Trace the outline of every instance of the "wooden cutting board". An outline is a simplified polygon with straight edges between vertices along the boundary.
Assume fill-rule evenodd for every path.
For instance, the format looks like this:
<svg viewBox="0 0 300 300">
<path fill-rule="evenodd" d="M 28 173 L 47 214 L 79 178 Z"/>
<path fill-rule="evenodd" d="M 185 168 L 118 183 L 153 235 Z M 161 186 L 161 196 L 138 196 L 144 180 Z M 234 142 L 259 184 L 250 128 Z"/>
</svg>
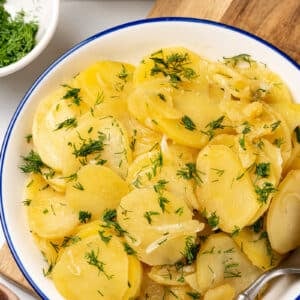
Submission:
<svg viewBox="0 0 300 300">
<path fill-rule="evenodd" d="M 248 31 L 270 42 L 280 49 L 285 52 L 300 64 L 300 0 L 202 0 L 157 0 L 147 17 L 174 16 L 180 16 L 202 18 L 217 21 L 237 27 Z M 32 291 L 30 287 L 19 270 L 12 257 L 6 244 L 0 251 L 0 272 L 26 289 Z"/>
</svg>

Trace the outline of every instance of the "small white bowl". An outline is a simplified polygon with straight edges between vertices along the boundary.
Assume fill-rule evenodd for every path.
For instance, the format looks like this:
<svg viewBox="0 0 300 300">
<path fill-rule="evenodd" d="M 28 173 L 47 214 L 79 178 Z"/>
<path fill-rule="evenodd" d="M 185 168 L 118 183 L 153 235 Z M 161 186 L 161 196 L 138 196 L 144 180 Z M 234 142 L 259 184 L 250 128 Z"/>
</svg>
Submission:
<svg viewBox="0 0 300 300">
<path fill-rule="evenodd" d="M 112 28 L 97 34 L 83 41 L 67 52 L 51 65 L 36 81 L 26 94 L 20 103 L 11 121 L 5 136 L 1 152 L 0 163 L 0 214 L 2 225 L 8 244 L 17 263 L 24 275 L 42 299 L 61 300 L 62 296 L 56 290 L 52 281 L 43 276 L 42 269 L 45 265 L 43 258 L 33 241 L 27 223 L 22 200 L 25 179 L 25 175 L 20 172 L 21 156 L 27 154 L 29 149 L 25 138 L 31 131 L 33 115 L 38 104 L 43 97 L 67 79 L 72 77 L 92 63 L 101 59 L 108 59 L 122 61 L 137 64 L 145 55 L 163 47 L 174 46 L 184 46 L 212 60 L 216 60 L 244 53 L 250 54 L 256 60 L 266 63 L 269 68 L 280 75 L 289 87 L 296 102 L 300 103 L 300 87 L 299 82 L 300 72 L 299 65 L 279 50 L 259 38 L 248 33 L 229 26 L 204 20 L 185 18 L 159 18 L 137 21 Z M 280 282 L 264 299 L 276 299 L 287 300 L 294 299 L 298 296 L 300 289 L 300 279 L 293 283 L 289 279 L 284 283 Z"/>
<path fill-rule="evenodd" d="M 25 20 L 27 21 L 34 20 L 38 22 L 38 31 L 36 37 L 36 44 L 32 50 L 19 60 L 9 65 L 4 67 L 0 67 L 0 77 L 3 77 L 15 72 L 23 68 L 34 60 L 45 49 L 52 37 L 55 31 L 57 25 L 59 14 L 59 0 L 41 0 L 37 1 L 33 0 L 6 0 L 4 7 L 13 17 L 22 10 L 25 12 Z"/>
</svg>

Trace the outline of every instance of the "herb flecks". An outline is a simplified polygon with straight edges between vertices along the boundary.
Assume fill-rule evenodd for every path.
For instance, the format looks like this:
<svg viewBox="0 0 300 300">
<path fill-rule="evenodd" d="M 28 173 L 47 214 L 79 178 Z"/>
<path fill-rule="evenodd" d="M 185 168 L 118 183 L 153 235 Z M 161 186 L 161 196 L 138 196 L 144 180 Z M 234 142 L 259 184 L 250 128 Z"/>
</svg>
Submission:
<svg viewBox="0 0 300 300">
<path fill-rule="evenodd" d="M 42 172 L 42 168 L 46 166 L 45 165 L 42 161 L 38 153 L 32 150 L 31 150 L 27 156 L 22 156 L 23 161 L 24 161 L 23 165 L 20 166 L 20 169 L 25 173 L 30 173 L 41 174 Z"/>
<path fill-rule="evenodd" d="M 216 215 L 216 212 L 213 212 L 207 219 L 208 224 L 214 229 L 215 227 L 216 229 L 219 223 L 219 216 Z"/>
<path fill-rule="evenodd" d="M 70 86 L 66 84 L 61 85 L 68 90 L 66 91 L 65 95 L 61 98 L 66 99 L 71 99 L 71 100 L 75 105 L 79 106 L 82 100 L 80 96 L 79 97 L 80 89 L 81 88 L 75 88 Z"/>
<path fill-rule="evenodd" d="M 256 164 L 255 173 L 258 177 L 264 178 L 269 177 L 270 173 L 270 163 L 265 163 L 264 162 Z"/>
<path fill-rule="evenodd" d="M 203 181 L 200 176 L 201 174 L 205 174 L 204 173 L 198 170 L 197 171 L 196 164 L 194 163 L 186 163 L 185 166 L 178 170 L 176 174 L 177 176 L 187 180 L 195 180 L 196 184 L 200 185 Z"/>
<path fill-rule="evenodd" d="M 143 216 L 145 216 L 143 217 L 147 220 L 148 224 L 152 224 L 152 217 L 155 216 L 160 215 L 160 213 L 155 211 L 146 211 Z"/>
<path fill-rule="evenodd" d="M 181 124 L 188 130 L 192 131 L 196 129 L 196 125 L 195 124 L 192 120 L 191 118 L 186 115 L 182 117 L 181 120 Z"/>
<path fill-rule="evenodd" d="M 96 253 L 94 250 L 89 251 L 91 252 L 86 252 L 84 257 L 87 261 L 87 263 L 97 268 L 99 273 L 103 273 L 108 280 L 112 279 L 113 277 L 113 275 L 108 275 L 104 269 L 105 263 L 99 260 L 98 255 L 99 257 L 99 248 Z"/>
<path fill-rule="evenodd" d="M 191 64 L 190 58 L 188 53 L 181 54 L 175 52 L 165 56 L 162 50 L 161 50 L 152 54 L 150 57 L 154 64 L 155 65 L 151 68 L 150 75 L 153 76 L 160 74 L 168 78 L 172 85 L 176 87 L 181 82 L 185 80 L 191 80 L 197 76 L 195 71 L 187 65 Z"/>
<path fill-rule="evenodd" d="M 223 57 L 224 61 L 226 65 L 230 65 L 234 67 L 235 67 L 241 63 L 245 62 L 249 64 L 250 66 L 253 61 L 251 58 L 252 57 L 248 54 L 240 54 L 235 56 L 229 57 Z"/>
<path fill-rule="evenodd" d="M 225 127 L 226 126 L 222 124 L 224 120 L 225 116 L 223 115 L 217 119 L 212 121 L 205 126 L 206 130 L 201 130 L 201 132 L 209 137 L 209 141 L 210 140 L 215 136 L 215 130 L 220 129 L 224 129 Z"/>
<path fill-rule="evenodd" d="M 58 124 L 55 130 L 55 131 L 59 130 L 63 128 L 67 129 L 65 130 L 72 128 L 77 127 L 77 122 L 76 118 L 67 118 L 67 119 Z"/>
<path fill-rule="evenodd" d="M 38 29 L 38 23 L 34 21 L 25 21 L 25 15 L 24 11 L 19 11 L 14 19 L 6 10 L 3 5 L 3 0 L 0 3 L 0 25 L 1 29 L 0 32 L 0 68 L 7 66 L 19 60 L 32 50 L 36 44 L 36 36 Z"/>
<path fill-rule="evenodd" d="M 256 199 L 262 204 L 266 204 L 268 200 L 270 194 L 276 192 L 277 190 L 272 183 L 268 182 L 264 182 L 262 186 L 261 187 L 257 185 L 255 187 L 255 191 L 257 195 L 258 198 Z"/>
<path fill-rule="evenodd" d="M 90 212 L 86 211 L 79 211 L 78 218 L 81 223 L 86 223 L 91 219 L 92 215 Z"/>
</svg>

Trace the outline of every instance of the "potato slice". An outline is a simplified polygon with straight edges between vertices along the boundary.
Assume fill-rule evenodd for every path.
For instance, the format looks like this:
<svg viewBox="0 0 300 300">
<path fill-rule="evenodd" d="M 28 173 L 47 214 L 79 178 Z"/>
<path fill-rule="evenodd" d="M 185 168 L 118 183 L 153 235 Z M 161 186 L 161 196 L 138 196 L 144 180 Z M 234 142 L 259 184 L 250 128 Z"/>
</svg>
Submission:
<svg viewBox="0 0 300 300">
<path fill-rule="evenodd" d="M 197 209 L 198 205 L 194 191 L 194 183 L 192 178 L 187 179 L 182 176 L 178 176 L 178 172 L 182 169 L 185 173 L 187 168 L 180 157 L 177 156 L 177 150 L 172 151 L 165 152 L 164 156 L 160 150 L 157 150 L 146 153 L 136 158 L 136 160 L 130 165 L 127 180 L 134 188 L 151 187 L 155 187 L 160 182 L 164 182 L 164 189 L 183 199 L 186 202 L 190 209 Z"/>
<path fill-rule="evenodd" d="M 87 114 L 79 120 L 78 127 L 66 137 L 65 151 L 63 157 L 63 172 L 64 176 L 68 176 L 71 174 L 76 173 L 80 166 L 88 163 L 99 164 L 104 164 L 109 167 L 122 177 L 127 177 L 128 167 L 132 159 L 132 155 L 126 130 L 118 120 L 110 116 L 102 118 L 95 118 L 88 114 Z"/>
<path fill-rule="evenodd" d="M 143 188 L 134 190 L 122 198 L 121 202 L 117 210 L 117 219 L 122 228 L 128 232 L 126 239 L 129 244 L 137 253 L 138 257 L 141 261 L 151 265 L 172 264 L 182 258 L 186 245 L 194 243 L 196 232 L 201 231 L 204 226 L 197 221 L 192 219 L 192 214 L 182 198 L 178 198 L 166 191 L 161 195 L 152 189 Z"/>
<path fill-rule="evenodd" d="M 71 207 L 78 213 L 80 211 L 86 211 L 91 213 L 91 220 L 94 220 L 100 217 L 106 209 L 115 209 L 119 204 L 122 197 L 127 194 L 129 190 L 127 184 L 115 173 L 110 169 L 104 166 L 92 165 L 91 164 L 82 167 L 78 172 L 75 181 L 68 181 L 66 188 L 66 198 L 69 202 Z"/>
<path fill-rule="evenodd" d="M 199 204 L 201 210 L 205 211 L 208 216 L 215 214 L 219 219 L 218 227 L 227 232 L 232 232 L 245 226 L 258 210 L 260 206 L 251 181 L 248 174 L 244 171 L 238 158 L 234 152 L 229 147 L 222 145 L 208 145 L 200 152 L 197 161 L 197 169 L 203 173 L 202 178 L 203 183 L 197 187 L 197 195 Z"/>
<path fill-rule="evenodd" d="M 79 222 L 78 215 L 69 204 L 68 200 L 64 195 L 53 190 L 44 180 L 41 175 L 33 174 L 29 178 L 28 183 L 25 190 L 24 201 L 27 205 L 26 207 L 29 226 L 32 232 L 43 238 L 54 239 L 62 238 L 71 233 Z"/>
<path fill-rule="evenodd" d="M 195 265 L 178 266 L 174 265 L 164 265 L 160 266 L 156 266 L 152 267 L 148 275 L 152 280 L 160 284 L 165 285 L 173 286 L 177 286 L 181 285 L 182 286 L 186 285 L 185 278 L 187 276 L 195 272 Z"/>
<path fill-rule="evenodd" d="M 249 259 L 254 265 L 263 270 L 266 270 L 275 267 L 280 261 L 282 257 L 272 249 L 268 237 L 267 232 L 263 231 L 255 232 L 249 228 L 245 228 L 237 234 L 233 236 L 234 241 L 238 244 L 241 250 Z"/>
<path fill-rule="evenodd" d="M 96 108 L 100 103 L 98 102 L 107 102 L 110 100 L 119 100 L 119 98 L 127 94 L 127 89 L 131 86 L 133 72 L 135 68 L 129 64 L 120 62 L 103 60 L 95 63 L 91 65 L 77 75 L 75 80 L 82 91 L 83 99 L 91 108 Z"/>
<path fill-rule="evenodd" d="M 248 259 L 239 249 L 235 242 L 230 237 L 223 233 L 218 233 L 210 236 L 208 238 L 201 247 L 197 257 L 196 265 L 198 286 L 200 293 L 204 293 L 211 288 L 215 288 L 223 284 L 230 284 L 235 290 L 237 294 L 244 289 L 260 275 L 259 269 L 252 265 Z"/>
<path fill-rule="evenodd" d="M 143 270 L 142 265 L 138 259 L 134 256 L 132 255 L 128 255 L 128 286 L 129 286 L 123 298 L 124 300 L 128 300 L 135 299 L 139 296 L 141 288 L 143 276 Z"/>
<path fill-rule="evenodd" d="M 66 299 L 82 299 L 82 295 L 88 299 L 98 299 L 103 296 L 106 299 L 122 299 L 128 288 L 128 258 L 125 252 L 122 244 L 118 238 L 114 236 L 111 237 L 108 243 L 104 242 L 97 233 L 83 239 L 65 248 L 52 272 L 52 276 L 55 286 Z"/>
<path fill-rule="evenodd" d="M 300 195 L 299 197 L 300 190 L 299 186 L 300 174 L 300 170 L 291 170 L 280 184 L 277 192 L 273 198 L 267 214 L 267 230 L 272 248 L 279 253 L 283 254 L 300 246 Z"/>
<path fill-rule="evenodd" d="M 189 89 L 197 84 L 199 76 L 201 76 L 200 57 L 195 53 L 183 47 L 171 47 L 160 49 L 145 57 L 137 67 L 134 73 L 133 79 L 135 86 L 146 81 L 153 80 L 153 78 L 160 78 L 167 79 L 172 87 L 179 85 L 184 88 Z"/>
<path fill-rule="evenodd" d="M 235 289 L 229 284 L 224 284 L 211 289 L 209 289 L 205 294 L 203 300 L 225 300 L 223 299 L 229 300 L 233 300 L 235 295 Z"/>
<path fill-rule="evenodd" d="M 61 171 L 62 167 L 63 153 L 64 149 L 62 146 L 67 133 L 76 126 L 78 117 L 82 114 L 86 112 L 88 108 L 81 100 L 77 103 L 73 102 L 74 98 L 68 96 L 68 91 L 72 90 L 72 88 L 78 88 L 73 85 L 73 80 L 67 86 L 59 88 L 41 101 L 34 116 L 32 131 L 33 142 L 43 162 L 56 171 Z M 78 99 L 81 99 L 80 89 L 77 94 Z M 68 97 L 65 100 L 64 97 Z"/>
</svg>

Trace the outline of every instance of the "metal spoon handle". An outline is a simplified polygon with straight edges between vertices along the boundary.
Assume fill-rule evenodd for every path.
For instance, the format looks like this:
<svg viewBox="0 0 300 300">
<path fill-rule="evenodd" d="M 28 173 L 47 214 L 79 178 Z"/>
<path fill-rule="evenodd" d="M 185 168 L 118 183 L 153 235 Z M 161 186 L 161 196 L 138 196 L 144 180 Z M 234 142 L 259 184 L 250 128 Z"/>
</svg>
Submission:
<svg viewBox="0 0 300 300">
<path fill-rule="evenodd" d="M 291 274 L 300 274 L 300 268 L 294 268 L 288 267 L 290 268 L 279 268 L 268 271 L 264 273 L 254 282 L 246 289 L 236 297 L 236 300 L 254 300 L 257 295 L 262 287 L 270 280 L 274 278 L 282 275 Z"/>
</svg>

